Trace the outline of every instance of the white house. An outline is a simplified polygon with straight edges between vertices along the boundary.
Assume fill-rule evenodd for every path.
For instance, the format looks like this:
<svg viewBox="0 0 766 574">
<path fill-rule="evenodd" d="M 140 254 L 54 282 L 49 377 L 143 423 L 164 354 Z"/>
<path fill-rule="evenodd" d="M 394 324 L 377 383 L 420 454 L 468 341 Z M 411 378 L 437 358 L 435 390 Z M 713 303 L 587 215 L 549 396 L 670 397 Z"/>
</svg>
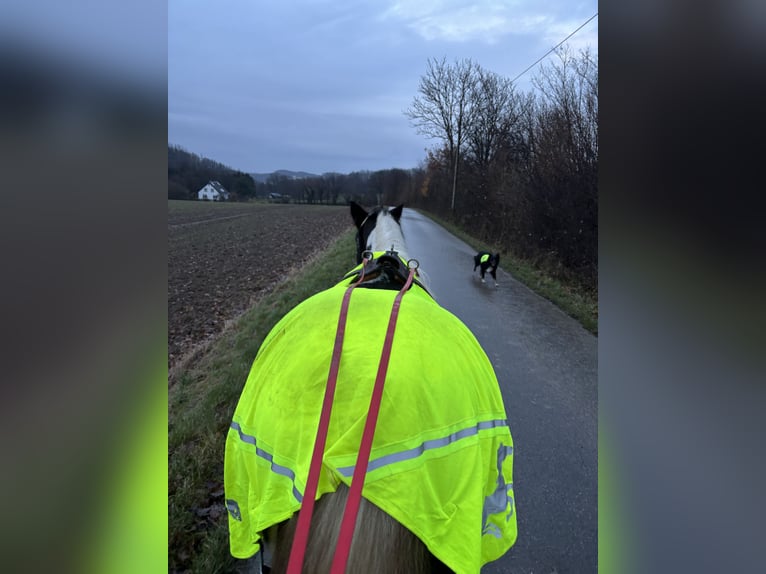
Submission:
<svg viewBox="0 0 766 574">
<path fill-rule="evenodd" d="M 198 191 L 198 199 L 201 200 L 205 199 L 215 201 L 229 200 L 229 192 L 217 181 L 211 181 Z"/>
</svg>

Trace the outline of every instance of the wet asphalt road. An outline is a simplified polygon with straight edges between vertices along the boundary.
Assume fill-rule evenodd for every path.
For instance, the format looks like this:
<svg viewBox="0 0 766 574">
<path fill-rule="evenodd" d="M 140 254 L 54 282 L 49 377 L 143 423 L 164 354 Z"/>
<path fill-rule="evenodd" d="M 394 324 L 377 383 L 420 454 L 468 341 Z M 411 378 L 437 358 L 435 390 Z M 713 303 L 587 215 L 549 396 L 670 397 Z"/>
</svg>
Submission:
<svg viewBox="0 0 766 574">
<path fill-rule="evenodd" d="M 410 257 L 417 258 L 428 276 L 432 293 L 438 302 L 457 316 L 471 329 L 492 362 L 500 384 L 514 442 L 514 483 L 519 534 L 516 544 L 506 555 L 481 569 L 484 574 L 511 573 L 588 573 L 597 571 L 597 339 L 551 303 L 534 294 L 502 269 L 502 260 L 497 274 L 499 287 L 488 274 L 486 284 L 481 283 L 478 270 L 472 274 L 474 252 L 471 247 L 417 212 L 404 208 L 402 225 Z"/>
</svg>

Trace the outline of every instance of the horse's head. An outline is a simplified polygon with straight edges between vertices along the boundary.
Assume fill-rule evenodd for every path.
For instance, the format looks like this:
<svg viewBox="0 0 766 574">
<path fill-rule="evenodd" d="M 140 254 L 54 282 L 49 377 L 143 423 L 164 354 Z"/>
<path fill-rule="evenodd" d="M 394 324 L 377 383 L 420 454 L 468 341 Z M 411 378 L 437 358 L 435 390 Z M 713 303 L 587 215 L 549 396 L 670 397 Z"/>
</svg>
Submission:
<svg viewBox="0 0 766 574">
<path fill-rule="evenodd" d="M 400 221 L 403 209 L 403 204 L 391 209 L 384 207 L 377 207 L 367 211 L 361 206 L 351 200 L 350 205 L 351 214 L 357 229 L 356 241 L 357 247 L 357 263 L 362 263 L 362 253 L 367 250 L 376 251 L 385 251 L 394 246 L 395 250 L 399 252 L 402 257 L 407 258 L 403 235 L 401 228 Z"/>
</svg>

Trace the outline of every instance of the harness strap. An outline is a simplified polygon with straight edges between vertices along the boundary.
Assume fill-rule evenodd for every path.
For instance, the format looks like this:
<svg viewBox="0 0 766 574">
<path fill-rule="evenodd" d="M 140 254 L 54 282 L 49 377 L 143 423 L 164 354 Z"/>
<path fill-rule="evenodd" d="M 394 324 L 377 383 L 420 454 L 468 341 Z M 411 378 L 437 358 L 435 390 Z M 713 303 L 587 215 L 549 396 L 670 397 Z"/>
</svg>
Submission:
<svg viewBox="0 0 766 574">
<path fill-rule="evenodd" d="M 347 288 L 343 298 L 336 333 L 333 351 L 318 429 L 301 509 L 299 514 L 294 538 L 288 563 L 287 574 L 300 574 L 303 565 L 314 504 L 326 441 L 338 374 L 350 299 L 353 289 L 361 283 L 364 277 L 366 265 L 370 259 L 365 257 L 359 279 Z"/>
<path fill-rule="evenodd" d="M 384 253 L 377 258 L 373 258 L 366 271 L 366 276 L 369 278 L 363 287 L 380 288 L 388 289 L 392 283 L 402 285 L 406 282 L 411 263 L 415 265 L 416 269 L 412 282 L 417 285 L 432 297 L 433 297 L 423 283 L 419 281 L 417 269 L 420 263 L 415 259 L 411 259 L 405 263 L 395 251 L 389 251 Z M 352 269 L 342 278 L 347 279 L 353 278 L 359 275 L 361 271 L 358 269 Z M 380 279 L 383 276 L 387 276 L 391 281 L 376 284 L 376 278 Z M 373 252 L 367 251 L 364 253 L 371 253 Z"/>
<path fill-rule="evenodd" d="M 346 567 L 359 507 L 368 464 L 386 376 L 400 304 L 404 293 L 409 289 L 414 277 L 415 269 L 411 267 L 406 283 L 398 293 L 393 303 L 386 335 L 363 434 L 340 530 L 339 539 L 336 549 L 331 569 L 331 574 L 344 574 Z"/>
</svg>

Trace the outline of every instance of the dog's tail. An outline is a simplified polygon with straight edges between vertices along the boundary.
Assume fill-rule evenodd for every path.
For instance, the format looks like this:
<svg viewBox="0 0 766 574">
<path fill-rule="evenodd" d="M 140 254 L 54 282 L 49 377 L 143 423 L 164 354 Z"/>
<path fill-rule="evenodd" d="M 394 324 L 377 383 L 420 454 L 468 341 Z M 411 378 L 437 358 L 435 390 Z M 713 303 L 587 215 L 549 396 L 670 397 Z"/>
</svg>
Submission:
<svg viewBox="0 0 766 574">
<path fill-rule="evenodd" d="M 350 572 L 366 572 L 383 574 L 405 572 L 414 574 L 447 573 L 451 571 L 433 556 L 418 538 L 398 522 L 362 497 L 346 570 Z M 323 495 L 316 503 L 311 523 L 309 540 L 306 550 L 303 573 L 322 573 L 330 571 L 345 506 L 349 491 L 342 483 L 336 492 Z M 298 512 L 288 520 L 270 528 L 265 537 L 272 550 L 272 574 L 281 574 L 286 571 L 298 517 Z"/>
</svg>

